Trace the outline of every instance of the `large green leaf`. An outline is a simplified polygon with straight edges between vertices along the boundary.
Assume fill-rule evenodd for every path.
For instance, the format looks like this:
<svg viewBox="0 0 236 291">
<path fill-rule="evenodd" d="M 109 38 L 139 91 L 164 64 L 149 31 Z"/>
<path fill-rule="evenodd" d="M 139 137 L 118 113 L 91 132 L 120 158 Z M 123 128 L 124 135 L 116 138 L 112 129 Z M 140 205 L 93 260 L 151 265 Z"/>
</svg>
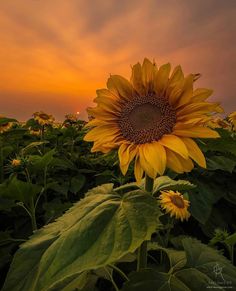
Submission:
<svg viewBox="0 0 236 291">
<path fill-rule="evenodd" d="M 183 282 L 193 291 L 206 290 L 207 288 L 222 287 L 221 291 L 230 288 L 235 288 L 236 284 L 236 268 L 222 255 L 218 251 L 207 246 L 195 239 L 189 238 L 184 238 L 182 241 L 183 247 L 186 252 L 187 262 L 185 268 L 176 272 L 175 271 L 175 276 Z"/>
<path fill-rule="evenodd" d="M 195 188 L 196 186 L 188 181 L 184 180 L 174 180 L 167 176 L 162 176 L 155 179 L 153 189 L 153 196 L 157 195 L 159 191 L 166 190 L 179 190 L 177 191 L 189 190 Z M 119 192 L 125 191 L 124 192 L 131 190 L 138 189 L 138 188 L 144 190 L 145 188 L 145 179 L 141 179 L 143 180 L 139 183 L 135 182 L 125 184 L 115 189 Z"/>
<path fill-rule="evenodd" d="M 236 164 L 236 160 L 234 156 L 234 159 L 220 155 L 222 156 L 214 156 L 210 158 L 207 158 L 207 169 L 210 170 L 220 170 L 227 171 L 231 173 L 234 169 Z"/>
<path fill-rule="evenodd" d="M 157 250 L 165 252 L 167 254 L 169 262 L 169 267 L 173 270 L 171 271 L 176 270 L 182 268 L 186 263 L 186 255 L 185 251 L 181 250 L 172 249 L 168 248 L 165 248 L 159 245 L 158 243 L 154 242 L 149 242 L 148 245 L 148 250 Z"/>
<path fill-rule="evenodd" d="M 131 274 L 130 281 L 124 284 L 123 291 L 137 291 L 141 290 L 156 291 L 162 290 L 163 291 L 167 290 L 176 291 L 197 291 L 217 288 L 221 290 L 232 289 L 236 286 L 236 268 L 222 255 L 217 251 L 203 244 L 195 239 L 189 238 L 182 238 L 181 241 L 185 254 L 185 256 L 178 251 L 171 250 L 169 253 L 168 249 L 161 248 L 167 252 L 169 258 L 174 263 L 170 264 L 171 269 L 168 273 L 158 272 L 156 270 L 148 269 Z M 177 266 L 178 262 L 180 262 L 181 269 L 174 267 Z"/>
<path fill-rule="evenodd" d="M 177 278 L 174 275 L 161 272 L 157 272 L 156 270 L 151 269 L 147 269 L 142 271 L 133 273 L 130 277 L 130 281 L 127 282 L 122 289 L 122 291 L 160 291 L 192 291 L 188 287 Z"/>
<path fill-rule="evenodd" d="M 217 202 L 224 194 L 220 188 L 217 183 L 217 181 L 210 181 L 202 178 L 200 182 L 196 180 L 194 182 L 197 186 L 197 188 L 188 193 L 189 195 L 190 205 L 190 209 L 191 215 L 201 223 L 203 224 L 207 221 L 210 216 L 212 209 L 213 204 Z"/>
<path fill-rule="evenodd" d="M 196 187 L 196 186 L 188 181 L 184 180 L 174 180 L 170 178 L 167 176 L 162 176 L 155 179 L 154 184 L 153 195 L 162 190 L 176 190 L 180 191 L 192 189 Z"/>
<path fill-rule="evenodd" d="M 206 140 L 206 138 L 203 142 L 203 144 L 200 144 L 202 149 L 205 151 L 216 151 L 224 153 L 227 152 L 235 155 L 236 157 L 236 145 L 235 138 L 234 138 L 230 136 L 230 137 L 214 139 L 210 139 Z"/>
<path fill-rule="evenodd" d="M 122 196 L 112 191 L 111 187 L 105 186 L 105 190 L 100 186 L 96 195 L 92 190 L 89 195 L 77 203 L 60 218 L 55 222 L 43 228 L 35 233 L 28 242 L 24 243 L 16 254 L 7 277 L 3 290 L 9 290 L 13 291 L 20 290 L 29 291 L 38 290 L 53 290 L 53 285 L 71 277 L 74 279 L 75 275 L 87 270 L 96 269 L 116 261 L 129 252 L 134 252 L 141 244 L 145 240 L 149 240 L 157 225 L 159 212 L 156 200 L 152 196 L 141 190 L 132 191 Z"/>
</svg>

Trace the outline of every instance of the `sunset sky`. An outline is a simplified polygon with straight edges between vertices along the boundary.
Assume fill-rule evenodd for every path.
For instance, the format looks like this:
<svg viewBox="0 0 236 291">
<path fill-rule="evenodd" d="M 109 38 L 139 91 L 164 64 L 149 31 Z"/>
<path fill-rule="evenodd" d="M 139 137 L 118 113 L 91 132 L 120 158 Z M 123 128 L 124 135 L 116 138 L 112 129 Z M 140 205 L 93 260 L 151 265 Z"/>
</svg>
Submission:
<svg viewBox="0 0 236 291">
<path fill-rule="evenodd" d="M 214 89 L 212 100 L 221 101 L 226 113 L 236 110 L 236 0 L 145 0 L 98 0 L 94 1 L 70 0 L 0 0 L 0 98 L 1 102 L 0 114 L 23 120 L 30 118 L 33 112 L 41 110 L 54 115 L 58 120 L 62 120 L 65 114 L 79 111 L 82 119 L 86 117 L 85 108 L 92 105 L 96 89 L 105 87 L 106 81 L 110 74 L 119 74 L 129 78 L 131 71 L 131 66 L 145 57 L 156 60 L 157 65 L 169 62 L 174 65 L 182 64 L 185 73 L 202 73 L 202 78 L 195 84 L 199 87 L 205 87 Z"/>
</svg>

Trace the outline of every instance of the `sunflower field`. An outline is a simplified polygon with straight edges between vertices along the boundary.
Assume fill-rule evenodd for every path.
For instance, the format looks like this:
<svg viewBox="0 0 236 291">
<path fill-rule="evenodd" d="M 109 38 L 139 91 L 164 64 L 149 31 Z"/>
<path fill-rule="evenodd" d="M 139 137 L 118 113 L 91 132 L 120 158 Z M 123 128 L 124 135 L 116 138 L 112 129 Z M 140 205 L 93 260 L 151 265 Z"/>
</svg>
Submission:
<svg viewBox="0 0 236 291">
<path fill-rule="evenodd" d="M 145 58 L 143 63 L 134 64 L 130 81 L 118 75 L 112 75 L 108 80 L 106 89 L 97 90 L 96 107 L 88 108 L 88 122 L 78 119 L 77 115 L 67 114 L 63 122 L 56 122 L 53 116 L 41 111 L 34 113 L 31 119 L 23 123 L 11 117 L 0 116 L 0 288 L 4 291 L 119 291 L 155 291 L 159 290 L 194 291 L 211 289 L 236 290 L 236 260 L 235 256 L 236 228 L 236 112 L 222 118 L 223 110 L 219 104 L 206 101 L 213 91 L 195 87 L 199 74 L 184 75 L 180 66 L 171 71 L 170 64 L 159 66 Z"/>
</svg>

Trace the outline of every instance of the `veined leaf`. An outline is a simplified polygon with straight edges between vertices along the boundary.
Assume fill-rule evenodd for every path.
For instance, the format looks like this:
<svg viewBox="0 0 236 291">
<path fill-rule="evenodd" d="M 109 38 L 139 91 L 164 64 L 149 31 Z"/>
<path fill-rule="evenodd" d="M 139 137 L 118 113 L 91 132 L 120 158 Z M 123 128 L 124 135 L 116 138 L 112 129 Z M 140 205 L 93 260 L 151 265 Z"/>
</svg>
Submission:
<svg viewBox="0 0 236 291">
<path fill-rule="evenodd" d="M 214 156 L 210 158 L 207 158 L 207 169 L 210 170 L 220 170 L 227 171 L 231 173 L 234 169 L 236 165 L 236 159 L 231 159 L 227 157 L 223 156 Z"/>
<path fill-rule="evenodd" d="M 162 190 L 176 190 L 180 191 L 192 189 L 196 187 L 196 186 L 188 181 L 184 180 L 174 180 L 170 178 L 167 176 L 163 176 L 156 178 L 154 182 L 153 195 L 158 194 L 156 193 Z"/>
<path fill-rule="evenodd" d="M 31 155 L 29 158 L 30 162 L 31 161 L 33 168 L 34 168 L 38 171 L 41 171 L 46 167 L 52 162 L 54 158 L 53 157 L 56 151 L 54 150 L 56 149 L 53 149 L 51 150 L 42 156 L 36 155 Z"/>
<path fill-rule="evenodd" d="M 15 291 L 19 290 L 30 291 L 38 291 L 49 290 L 54 284 L 58 284 L 66 278 L 72 277 L 84 271 L 98 268 L 112 263 L 118 260 L 126 254 L 135 251 L 141 244 L 145 240 L 149 240 L 152 234 L 157 227 L 159 212 L 155 198 L 141 190 L 132 191 L 122 196 L 114 192 L 110 193 L 112 189 L 107 186 L 102 190 L 106 193 L 101 193 L 102 189 L 101 186 L 97 188 L 97 195 L 93 192 L 82 200 L 76 204 L 55 222 L 43 228 L 35 233 L 28 242 L 24 243 L 18 251 L 15 256 L 5 283 L 3 290 Z"/>
<path fill-rule="evenodd" d="M 130 281 L 124 284 L 124 286 L 121 291 L 141 291 L 145 290 L 150 291 L 191 291 L 188 287 L 177 278 L 174 275 L 156 271 L 157 270 L 151 269 L 146 269 L 139 272 L 137 272 L 133 273 L 130 277 Z"/>
<path fill-rule="evenodd" d="M 197 188 L 190 192 L 189 191 L 190 209 L 191 215 L 201 223 L 203 224 L 207 221 L 210 216 L 212 209 L 213 204 L 217 202 L 224 194 L 217 184 L 213 182 L 213 183 L 207 182 L 207 180 L 202 178 L 201 181 L 193 181 L 197 184 Z"/>
<path fill-rule="evenodd" d="M 8 182 L 10 183 L 6 183 L 0 184 L 0 197 L 7 198 L 7 199 L 16 200 L 20 201 L 26 204 L 28 204 L 31 198 L 36 196 L 42 189 L 42 187 L 38 185 L 30 183 L 31 182 L 26 182 L 19 180 L 15 177 Z"/>
<path fill-rule="evenodd" d="M 175 276 L 187 285 L 191 290 L 195 291 L 204 290 L 207 288 L 216 287 L 220 288 L 220 287 L 224 290 L 231 286 L 233 289 L 236 284 L 236 268 L 222 255 L 218 251 L 207 246 L 195 239 L 189 238 L 184 238 L 182 241 L 183 247 L 186 252 L 187 262 L 185 268 L 176 272 L 175 271 Z"/>
<path fill-rule="evenodd" d="M 24 154 L 29 150 L 35 147 L 45 144 L 50 143 L 47 141 L 40 141 L 38 142 L 33 142 L 29 144 L 25 147 L 22 149 L 21 150 L 21 154 Z"/>
<path fill-rule="evenodd" d="M 162 291 L 166 290 L 177 291 L 195 291 L 211 289 L 216 289 L 225 290 L 229 288 L 233 289 L 236 283 L 236 268 L 222 255 L 217 251 L 203 244 L 195 239 L 189 238 L 183 238 L 181 242 L 187 259 L 181 269 L 172 267 L 172 270 L 167 273 L 159 272 L 152 269 L 146 269 L 139 272 L 136 272 L 130 275 L 130 280 L 124 284 L 122 291 L 140 291 L 144 290 L 153 291 Z M 178 262 L 182 255 L 179 251 L 173 252 L 171 254 L 173 262 Z"/>
</svg>

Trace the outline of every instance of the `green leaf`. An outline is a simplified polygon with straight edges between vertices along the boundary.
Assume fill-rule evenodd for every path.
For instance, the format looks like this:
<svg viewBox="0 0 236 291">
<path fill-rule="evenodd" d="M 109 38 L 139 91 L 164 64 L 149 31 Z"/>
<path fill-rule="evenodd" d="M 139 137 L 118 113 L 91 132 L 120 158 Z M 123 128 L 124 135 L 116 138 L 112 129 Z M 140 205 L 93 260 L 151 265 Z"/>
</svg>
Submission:
<svg viewBox="0 0 236 291">
<path fill-rule="evenodd" d="M 58 284 L 56 284 L 51 287 L 46 291 L 59 291 L 57 290 L 66 291 L 70 291 L 74 290 L 79 291 L 92 291 L 91 287 L 94 287 L 98 277 L 97 275 L 91 274 L 91 272 L 87 271 L 85 271 L 78 275 L 76 274 L 73 279 L 73 277 L 71 278 L 67 278 Z M 86 289 L 89 288 L 91 289 Z"/>
<path fill-rule="evenodd" d="M 177 278 L 174 275 L 160 272 L 155 271 L 157 270 L 149 269 L 145 269 L 145 270 L 133 273 L 130 277 L 130 281 L 126 282 L 123 287 L 121 291 L 145 291 L 143 290 L 152 291 L 157 291 L 161 290 L 163 291 L 167 290 L 174 291 L 192 291 L 188 287 Z"/>
<path fill-rule="evenodd" d="M 236 233 L 233 234 L 228 236 L 224 241 L 226 244 L 231 245 L 232 245 L 232 246 L 236 244 Z"/>
<path fill-rule="evenodd" d="M 130 182 L 132 183 L 127 183 L 116 188 L 115 189 L 116 192 L 122 193 L 134 190 L 140 189 L 141 187 L 140 188 L 136 182 Z M 143 184 L 144 186 L 144 183 Z"/>
<path fill-rule="evenodd" d="M 31 149 L 41 145 L 49 143 L 48 141 L 40 141 L 38 142 L 33 142 L 29 144 L 25 147 L 22 149 L 21 150 L 21 154 L 23 155 L 27 153 L 27 151 L 29 151 Z"/>
<path fill-rule="evenodd" d="M 200 181 L 193 181 L 197 184 L 197 188 L 188 193 L 190 202 L 190 209 L 191 215 L 201 223 L 204 224 L 208 219 L 211 213 L 213 204 L 217 202 L 222 196 L 224 194 L 219 187 L 215 182 L 211 183 L 204 180 Z"/>
<path fill-rule="evenodd" d="M 21 201 L 25 204 L 28 204 L 31 198 L 37 196 L 35 195 L 39 194 L 42 189 L 42 187 L 38 185 L 27 182 L 26 182 L 19 180 L 15 177 L 12 179 L 7 183 L 0 184 L 0 196 L 4 198 Z"/>
<path fill-rule="evenodd" d="M 223 153 L 228 152 L 235 155 L 236 157 L 236 145 L 235 138 L 229 137 L 225 138 L 212 139 L 206 140 L 205 138 L 204 143 L 206 145 L 202 146 L 202 147 L 204 151 L 216 151 L 221 152 Z"/>
<path fill-rule="evenodd" d="M 3 158 L 7 158 L 14 150 L 15 149 L 11 146 L 6 146 L 2 147 L 2 154 Z"/>
<path fill-rule="evenodd" d="M 156 193 L 162 190 L 176 190 L 180 191 L 192 189 L 196 187 L 196 186 L 188 181 L 184 180 L 174 180 L 170 178 L 167 176 L 163 176 L 156 178 L 154 182 L 153 195 L 158 194 Z"/>
<path fill-rule="evenodd" d="M 2 197 L 1 192 L 4 187 L 2 189 L 2 185 L 0 183 L 0 211 L 5 210 L 10 210 L 11 208 L 16 206 L 16 204 L 11 200 L 13 199 L 7 199 Z"/>
<path fill-rule="evenodd" d="M 169 261 L 169 265 L 172 270 L 172 271 L 184 267 L 186 263 L 186 256 L 185 252 L 181 250 L 177 250 L 168 248 L 165 248 L 159 245 L 158 243 L 154 242 L 149 242 L 148 245 L 148 251 L 151 250 L 163 251 L 167 254 Z"/>
<path fill-rule="evenodd" d="M 135 251 L 141 244 L 145 240 L 149 240 L 152 234 L 156 229 L 159 214 L 156 199 L 142 191 L 138 190 L 127 193 L 122 197 L 118 194 L 114 192 L 99 193 L 95 194 L 93 189 L 88 196 L 76 204 L 54 223 L 48 225 L 34 234 L 29 241 L 23 244 L 16 254 L 7 277 L 3 290 L 12 290 L 37 291 L 50 290 L 50 286 L 57 284 L 66 278 L 72 277 L 84 271 L 99 268 L 117 261 L 126 254 Z M 112 190 L 109 184 L 104 187 L 97 188 L 98 191 Z"/>
<path fill-rule="evenodd" d="M 104 194 L 110 194 L 116 192 L 113 189 L 114 184 L 112 183 L 107 183 L 109 184 L 105 184 L 101 185 L 89 190 L 85 195 L 87 196 L 91 195 Z"/>
<path fill-rule="evenodd" d="M 220 170 L 227 171 L 231 173 L 234 169 L 236 164 L 236 160 L 228 158 L 229 157 L 221 156 L 214 156 L 210 158 L 205 159 L 207 160 L 207 169 L 210 170 Z"/>
<path fill-rule="evenodd" d="M 51 166 L 61 169 L 69 169 L 78 171 L 77 170 L 77 169 L 73 162 L 72 161 L 65 158 L 60 158 L 54 157 L 51 163 Z"/>
<path fill-rule="evenodd" d="M 0 119 L 0 125 L 5 124 L 9 122 L 17 122 L 17 120 L 12 118 L 2 117 Z"/>
<path fill-rule="evenodd" d="M 168 256 L 172 255 L 172 262 L 175 262 L 172 266 L 176 266 L 176 263 L 180 262 L 181 269 L 172 267 L 168 273 L 157 272 L 156 270 L 148 269 L 131 274 L 130 281 L 124 284 L 123 291 L 137 291 L 141 290 L 156 291 L 160 290 L 183 291 L 195 291 L 219 288 L 217 289 L 224 290 L 235 287 L 236 281 L 236 268 L 222 255 L 216 250 L 209 247 L 194 239 L 185 237 L 180 240 L 182 244 L 182 249 L 184 249 L 185 255 L 174 250 L 170 250 L 166 249 Z M 182 263 L 180 257 L 186 257 L 186 261 Z"/>
<path fill-rule="evenodd" d="M 47 167 L 52 162 L 54 158 L 53 157 L 56 151 L 54 150 L 56 149 L 53 149 L 51 150 L 42 156 L 34 155 L 35 156 L 31 155 L 29 158 L 33 166 L 36 170 L 40 171 Z"/>
<path fill-rule="evenodd" d="M 77 175 L 77 176 L 72 178 L 71 180 L 70 191 L 75 194 L 79 192 L 81 190 L 85 183 L 86 179 L 84 175 Z"/>
<path fill-rule="evenodd" d="M 175 276 L 187 285 L 191 290 L 195 291 L 204 290 L 207 288 L 211 288 L 214 286 L 218 287 L 221 286 L 225 291 L 224 287 L 228 288 L 230 286 L 233 288 L 236 284 L 236 268 L 222 255 L 218 251 L 207 246 L 195 239 L 189 238 L 183 238 L 182 243 L 183 247 L 186 252 L 187 262 L 184 269 L 175 272 Z"/>
<path fill-rule="evenodd" d="M 45 211 L 45 212 L 44 216 L 47 223 L 50 221 L 54 220 L 54 219 L 59 217 L 61 215 L 72 206 L 72 203 L 68 202 L 64 203 L 63 204 L 59 198 L 56 198 L 51 201 L 43 204 L 43 208 Z"/>
</svg>

